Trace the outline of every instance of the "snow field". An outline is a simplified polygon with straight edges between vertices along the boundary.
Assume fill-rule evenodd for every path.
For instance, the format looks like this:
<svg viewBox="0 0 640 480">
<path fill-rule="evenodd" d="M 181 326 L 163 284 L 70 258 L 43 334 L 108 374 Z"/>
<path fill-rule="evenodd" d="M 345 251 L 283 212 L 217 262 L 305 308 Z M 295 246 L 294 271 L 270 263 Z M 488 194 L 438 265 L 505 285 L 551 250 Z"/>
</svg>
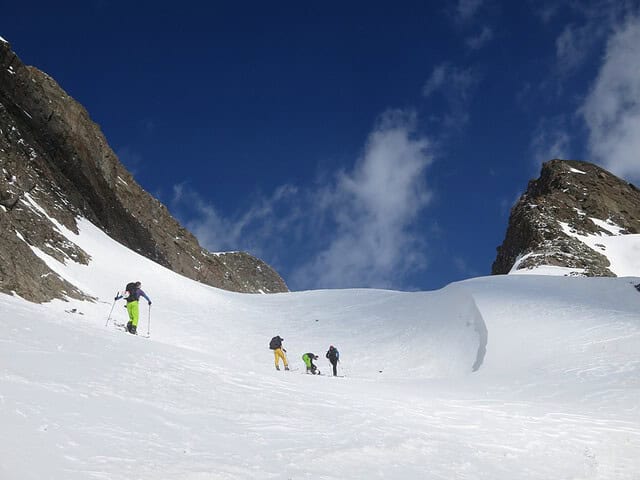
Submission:
<svg viewBox="0 0 640 480">
<path fill-rule="evenodd" d="M 630 284 L 638 279 L 587 279 L 528 275 L 480 278 L 455 284 L 436 292 L 407 293 L 373 290 L 318 291 L 271 295 L 240 295 L 204 286 L 169 271 L 120 246 L 86 221 L 81 221 L 79 237 L 66 230 L 65 235 L 93 256 L 89 267 L 47 259 L 57 272 L 99 299 L 96 303 L 58 301 L 39 306 L 0 294 L 0 478 L 14 479 L 270 479 L 452 478 L 471 479 L 637 479 L 640 468 L 640 359 L 640 296 Z M 151 338 L 135 337 L 104 325 L 116 292 L 130 280 L 140 280 L 151 299 Z M 341 351 L 341 378 L 305 375 L 301 355 L 309 350 L 321 356 L 317 364 L 326 375 L 330 370 L 324 354 L 331 343 Z M 276 334 L 282 335 L 293 372 L 275 371 L 268 341 Z M 139 332 L 146 332 L 149 309 L 142 301 Z M 114 320 L 126 321 L 122 300 L 113 309 Z M 64 313 L 74 307 L 81 313 Z"/>
</svg>

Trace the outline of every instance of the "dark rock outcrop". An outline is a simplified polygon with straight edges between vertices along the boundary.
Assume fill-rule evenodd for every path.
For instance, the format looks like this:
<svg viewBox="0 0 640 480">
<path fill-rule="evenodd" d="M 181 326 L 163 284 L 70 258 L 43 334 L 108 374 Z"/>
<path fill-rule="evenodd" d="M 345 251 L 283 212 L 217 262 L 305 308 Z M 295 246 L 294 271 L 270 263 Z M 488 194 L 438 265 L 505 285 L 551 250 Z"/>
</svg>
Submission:
<svg viewBox="0 0 640 480">
<path fill-rule="evenodd" d="M 620 234 L 640 234 L 640 192 L 637 188 L 598 166 L 586 162 L 554 159 L 544 164 L 539 179 L 530 181 L 526 191 L 512 209 L 505 240 L 497 250 L 497 256 L 492 268 L 492 274 L 508 274 L 517 263 L 517 270 L 543 265 L 549 265 L 582 269 L 585 276 L 615 276 L 609 269 L 609 262 L 606 257 L 577 239 L 565 233 L 560 223 L 566 223 L 572 231 L 581 235 L 600 233 L 606 235 L 612 234 L 591 219 L 596 219 L 612 223 L 623 229 Z"/>
<path fill-rule="evenodd" d="M 35 252 L 39 250 L 61 261 L 90 262 L 88 255 L 66 239 L 56 226 L 56 222 L 77 233 L 76 217 L 85 217 L 114 239 L 133 250 L 182 275 L 213 286 L 239 292 L 282 292 L 288 290 L 282 278 L 264 262 L 246 253 L 211 254 L 201 247 L 194 236 L 180 225 L 160 202 L 141 188 L 112 151 L 98 125 L 93 122 L 84 108 L 65 93 L 51 77 L 33 67 L 25 66 L 6 43 L 0 40 L 0 292 L 14 292 L 30 300 L 39 302 L 57 298 L 86 298 L 82 292 L 58 276 Z"/>
</svg>

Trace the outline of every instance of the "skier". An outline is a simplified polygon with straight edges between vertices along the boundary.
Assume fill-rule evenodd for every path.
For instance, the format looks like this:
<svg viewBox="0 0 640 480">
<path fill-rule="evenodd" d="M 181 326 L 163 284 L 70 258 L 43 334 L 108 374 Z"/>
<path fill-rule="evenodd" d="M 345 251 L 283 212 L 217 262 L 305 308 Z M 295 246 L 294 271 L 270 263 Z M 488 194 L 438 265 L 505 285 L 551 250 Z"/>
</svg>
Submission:
<svg viewBox="0 0 640 480">
<path fill-rule="evenodd" d="M 139 300 L 140 296 L 144 297 L 147 301 L 150 307 L 152 303 L 150 299 L 141 288 L 141 282 L 137 281 L 138 282 L 132 282 L 127 284 L 124 294 L 118 294 L 115 298 L 116 301 L 122 298 L 125 298 L 127 303 L 126 306 L 129 317 L 129 321 L 126 327 L 128 332 L 132 334 L 137 334 L 137 328 L 139 316 Z"/>
<path fill-rule="evenodd" d="M 307 373 L 311 372 L 314 375 L 322 373 L 317 369 L 317 366 L 313 364 L 313 360 L 317 360 L 318 356 L 312 353 L 305 353 L 302 357 L 303 360 L 306 366 L 306 371 Z"/>
<path fill-rule="evenodd" d="M 280 370 L 279 365 L 279 360 L 282 359 L 284 364 L 284 369 L 289 371 L 288 362 L 285 354 L 286 350 L 282 346 L 282 342 L 285 340 L 279 336 L 275 336 L 270 340 L 269 348 L 274 351 L 275 363 L 276 370 Z"/>
<path fill-rule="evenodd" d="M 337 364 L 339 361 L 339 351 L 332 345 L 331 345 L 325 356 L 330 362 L 333 368 L 333 376 L 337 376 Z"/>
</svg>

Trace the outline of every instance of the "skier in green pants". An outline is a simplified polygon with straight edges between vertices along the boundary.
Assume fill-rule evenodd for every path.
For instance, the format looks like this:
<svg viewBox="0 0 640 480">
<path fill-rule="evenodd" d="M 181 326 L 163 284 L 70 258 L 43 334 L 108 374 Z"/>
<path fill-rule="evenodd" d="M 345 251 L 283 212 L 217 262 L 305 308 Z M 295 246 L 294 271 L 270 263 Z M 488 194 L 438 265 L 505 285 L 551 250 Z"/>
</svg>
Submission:
<svg viewBox="0 0 640 480">
<path fill-rule="evenodd" d="M 320 374 L 320 372 L 317 368 L 316 365 L 313 364 L 313 360 L 317 360 L 318 356 L 312 353 L 305 353 L 302 357 L 303 360 L 306 366 L 306 372 L 308 373 L 310 372 L 315 375 L 316 374 Z"/>
<path fill-rule="evenodd" d="M 153 303 L 141 288 L 141 282 L 138 281 L 127 284 L 126 289 L 123 295 L 117 295 L 115 298 L 116 301 L 122 298 L 126 298 L 127 305 L 126 306 L 130 321 L 127 324 L 127 331 L 132 334 L 137 334 L 137 328 L 139 317 L 139 299 L 142 295 L 147 301 L 149 306 Z"/>
</svg>

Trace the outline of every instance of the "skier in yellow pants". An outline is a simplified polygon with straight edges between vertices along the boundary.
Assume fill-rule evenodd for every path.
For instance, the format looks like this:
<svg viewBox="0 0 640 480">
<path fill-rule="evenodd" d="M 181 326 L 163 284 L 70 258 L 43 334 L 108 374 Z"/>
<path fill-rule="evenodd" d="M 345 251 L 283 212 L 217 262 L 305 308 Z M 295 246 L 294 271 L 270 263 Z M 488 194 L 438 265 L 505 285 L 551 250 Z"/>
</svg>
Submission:
<svg viewBox="0 0 640 480">
<path fill-rule="evenodd" d="M 276 370 L 280 370 L 279 365 L 280 359 L 282 359 L 284 366 L 284 370 L 289 370 L 288 363 L 285 353 L 287 351 L 282 347 L 282 343 L 284 339 L 279 336 L 275 336 L 277 337 L 273 337 L 269 345 L 269 348 L 274 351 L 274 357 Z"/>
</svg>

